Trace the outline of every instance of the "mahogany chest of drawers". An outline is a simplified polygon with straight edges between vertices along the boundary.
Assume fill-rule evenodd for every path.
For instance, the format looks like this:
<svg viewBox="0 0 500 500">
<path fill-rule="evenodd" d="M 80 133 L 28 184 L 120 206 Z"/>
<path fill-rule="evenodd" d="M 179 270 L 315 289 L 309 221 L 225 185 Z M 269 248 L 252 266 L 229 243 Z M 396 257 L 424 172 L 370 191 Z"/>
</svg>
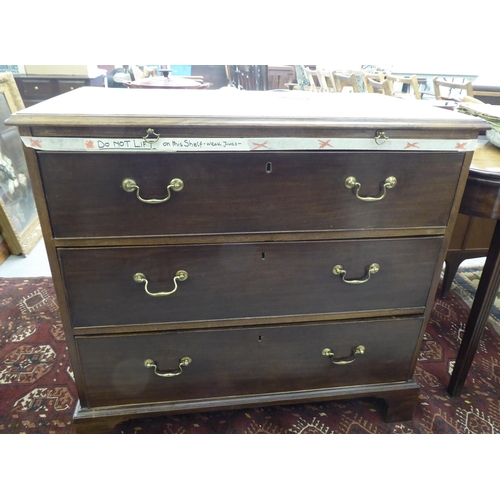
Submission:
<svg viewBox="0 0 500 500">
<path fill-rule="evenodd" d="M 8 120 L 19 127 L 24 143 L 80 400 L 73 419 L 81 431 L 95 432 L 132 417 L 371 396 L 386 400 L 388 421 L 411 419 L 418 395 L 413 372 L 477 138 L 483 122 L 471 117 L 433 108 L 422 103 L 369 94 L 317 94 L 306 92 L 209 92 L 81 88 L 19 112 Z"/>
</svg>

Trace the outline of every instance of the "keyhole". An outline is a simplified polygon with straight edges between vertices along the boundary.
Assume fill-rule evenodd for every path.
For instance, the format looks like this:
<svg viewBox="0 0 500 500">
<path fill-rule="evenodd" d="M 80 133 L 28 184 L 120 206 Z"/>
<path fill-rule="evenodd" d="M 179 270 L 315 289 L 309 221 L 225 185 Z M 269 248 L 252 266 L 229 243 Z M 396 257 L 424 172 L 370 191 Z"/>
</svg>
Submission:
<svg viewBox="0 0 500 500">
<path fill-rule="evenodd" d="M 261 259 L 264 260 L 266 259 L 266 252 L 262 252 L 261 255 Z"/>
<path fill-rule="evenodd" d="M 262 337 L 260 334 L 258 337 L 258 342 L 261 342 L 262 341 Z"/>
<path fill-rule="evenodd" d="M 272 164 L 271 162 L 267 162 L 266 167 L 266 173 L 268 173 L 268 174 L 272 172 Z"/>
</svg>

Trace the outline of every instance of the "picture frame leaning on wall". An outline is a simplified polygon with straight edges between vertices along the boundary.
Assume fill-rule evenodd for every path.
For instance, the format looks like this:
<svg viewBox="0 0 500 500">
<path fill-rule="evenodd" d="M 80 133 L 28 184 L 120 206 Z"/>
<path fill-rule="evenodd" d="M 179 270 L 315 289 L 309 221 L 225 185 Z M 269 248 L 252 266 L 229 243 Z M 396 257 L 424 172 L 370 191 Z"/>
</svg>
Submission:
<svg viewBox="0 0 500 500">
<path fill-rule="evenodd" d="M 42 235 L 41 230 L 21 141 L 17 128 L 5 125 L 4 121 L 17 111 L 25 107 L 13 76 L 10 72 L 0 73 L 0 230 L 12 254 L 26 256 L 40 240 Z"/>
</svg>

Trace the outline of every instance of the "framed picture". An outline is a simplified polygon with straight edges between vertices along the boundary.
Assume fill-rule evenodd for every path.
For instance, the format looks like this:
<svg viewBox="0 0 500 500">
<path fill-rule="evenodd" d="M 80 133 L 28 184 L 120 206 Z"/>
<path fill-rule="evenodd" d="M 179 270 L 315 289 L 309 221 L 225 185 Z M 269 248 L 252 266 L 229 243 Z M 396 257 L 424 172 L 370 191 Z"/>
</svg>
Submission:
<svg viewBox="0 0 500 500">
<path fill-rule="evenodd" d="M 30 182 L 28 171 L 23 151 L 22 142 L 16 127 L 6 126 L 4 122 L 13 113 L 24 108 L 23 101 L 11 72 L 0 73 L 0 231 L 13 255 L 27 255 L 41 238 L 41 230 Z"/>
</svg>

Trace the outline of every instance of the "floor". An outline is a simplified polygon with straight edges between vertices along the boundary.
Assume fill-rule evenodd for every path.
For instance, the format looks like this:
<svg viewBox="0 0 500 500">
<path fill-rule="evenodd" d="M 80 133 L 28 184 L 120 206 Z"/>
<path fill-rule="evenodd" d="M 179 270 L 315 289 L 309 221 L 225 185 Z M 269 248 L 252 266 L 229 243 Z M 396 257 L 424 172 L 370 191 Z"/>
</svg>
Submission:
<svg viewBox="0 0 500 500">
<path fill-rule="evenodd" d="M 26 257 L 10 255 L 0 266 L 0 278 L 33 277 L 50 277 L 51 275 L 48 259 L 43 240 L 40 240 L 34 248 Z"/>
</svg>

